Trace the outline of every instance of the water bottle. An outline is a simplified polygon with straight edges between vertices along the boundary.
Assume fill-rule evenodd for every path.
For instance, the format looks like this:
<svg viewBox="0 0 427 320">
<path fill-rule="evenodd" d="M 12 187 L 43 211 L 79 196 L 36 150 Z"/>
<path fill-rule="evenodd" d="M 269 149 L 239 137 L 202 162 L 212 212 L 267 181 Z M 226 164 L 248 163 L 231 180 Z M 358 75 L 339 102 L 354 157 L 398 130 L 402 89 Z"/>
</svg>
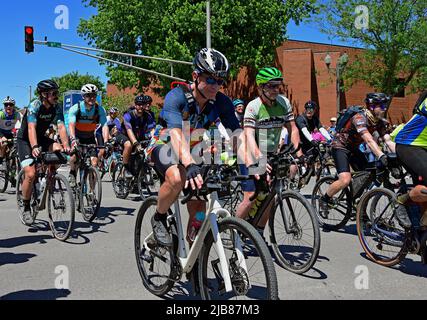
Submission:
<svg viewBox="0 0 427 320">
<path fill-rule="evenodd" d="M 35 184 L 35 188 L 37 197 L 38 199 L 41 193 L 41 185 L 39 181 L 39 180 L 38 178 Z"/>
<path fill-rule="evenodd" d="M 188 235 L 188 237 L 189 241 L 194 242 L 195 238 L 196 238 L 197 234 L 201 227 L 205 218 L 205 213 L 203 212 L 197 212 L 195 218 L 191 223 L 190 229 Z"/>
<path fill-rule="evenodd" d="M 254 218 L 257 213 L 259 209 L 262 205 L 268 194 L 264 192 L 261 191 L 258 195 L 249 213 L 249 217 L 252 218 Z"/>
<path fill-rule="evenodd" d="M 46 185 L 46 179 L 47 178 L 43 177 L 40 183 L 40 189 L 39 189 L 41 194 L 43 193 Z"/>
</svg>

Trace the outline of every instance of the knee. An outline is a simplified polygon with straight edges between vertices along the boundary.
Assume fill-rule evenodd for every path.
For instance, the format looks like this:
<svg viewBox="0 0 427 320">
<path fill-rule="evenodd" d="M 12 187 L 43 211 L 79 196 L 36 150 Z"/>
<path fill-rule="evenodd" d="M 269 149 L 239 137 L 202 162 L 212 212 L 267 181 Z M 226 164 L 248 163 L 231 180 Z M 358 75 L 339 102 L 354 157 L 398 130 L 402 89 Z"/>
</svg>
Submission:
<svg viewBox="0 0 427 320">
<path fill-rule="evenodd" d="M 33 182 L 35 179 L 36 173 L 34 165 L 29 167 L 25 168 L 25 179 L 31 182 Z"/>
<path fill-rule="evenodd" d="M 184 188 L 185 180 L 185 176 L 182 175 L 179 169 L 175 168 L 168 171 L 166 175 L 166 181 L 172 188 L 182 190 L 183 186 Z"/>
<path fill-rule="evenodd" d="M 132 147 L 131 143 L 132 142 L 128 141 L 124 143 L 124 147 L 126 150 L 130 150 Z"/>
<path fill-rule="evenodd" d="M 346 174 L 344 175 L 340 175 L 339 180 L 343 186 L 344 187 L 346 187 L 350 185 L 351 179 L 351 174 Z"/>
</svg>

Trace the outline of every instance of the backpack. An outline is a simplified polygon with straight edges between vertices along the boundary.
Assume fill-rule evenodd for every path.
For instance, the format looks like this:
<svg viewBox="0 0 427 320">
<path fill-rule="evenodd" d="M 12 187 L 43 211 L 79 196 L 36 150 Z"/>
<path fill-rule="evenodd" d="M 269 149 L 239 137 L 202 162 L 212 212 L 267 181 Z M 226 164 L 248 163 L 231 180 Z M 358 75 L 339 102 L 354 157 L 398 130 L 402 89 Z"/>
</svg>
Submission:
<svg viewBox="0 0 427 320">
<path fill-rule="evenodd" d="M 99 123 L 100 116 L 99 115 L 99 105 L 97 104 L 95 104 L 95 112 L 93 117 L 91 118 L 90 118 L 87 116 L 82 117 L 81 110 L 81 103 L 79 103 L 78 108 L 77 114 L 76 117 L 76 122 L 80 122 L 78 121 L 83 118 L 83 120 L 91 120 L 96 123 Z"/>
<path fill-rule="evenodd" d="M 337 133 L 342 131 L 346 126 L 348 122 L 355 114 L 363 112 L 364 108 L 361 106 L 352 106 L 341 111 L 338 117 L 336 125 L 336 129 L 335 127 Z"/>
</svg>

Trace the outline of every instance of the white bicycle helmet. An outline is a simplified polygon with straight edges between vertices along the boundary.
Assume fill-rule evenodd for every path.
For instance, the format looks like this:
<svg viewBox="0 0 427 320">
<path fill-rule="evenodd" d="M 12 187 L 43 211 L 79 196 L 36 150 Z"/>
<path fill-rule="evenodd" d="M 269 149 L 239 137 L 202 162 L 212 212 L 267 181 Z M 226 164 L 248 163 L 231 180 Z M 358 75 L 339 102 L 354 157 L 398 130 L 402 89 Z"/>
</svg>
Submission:
<svg viewBox="0 0 427 320">
<path fill-rule="evenodd" d="M 12 98 L 9 96 L 7 96 L 3 101 L 4 106 L 6 104 L 10 104 L 15 105 L 16 103 L 16 101 Z"/>
<path fill-rule="evenodd" d="M 87 94 L 94 94 L 98 93 L 98 89 L 95 85 L 91 84 L 85 84 L 81 89 L 81 93 L 83 96 Z"/>
</svg>

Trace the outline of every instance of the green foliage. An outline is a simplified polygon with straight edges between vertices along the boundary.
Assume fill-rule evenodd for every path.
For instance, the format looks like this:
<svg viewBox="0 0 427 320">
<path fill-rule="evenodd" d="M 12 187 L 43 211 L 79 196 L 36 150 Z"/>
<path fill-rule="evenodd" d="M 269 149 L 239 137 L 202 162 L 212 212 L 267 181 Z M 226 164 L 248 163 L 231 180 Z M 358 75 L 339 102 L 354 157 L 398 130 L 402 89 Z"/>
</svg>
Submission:
<svg viewBox="0 0 427 320">
<path fill-rule="evenodd" d="M 101 92 L 105 91 L 104 90 L 104 85 L 100 78 L 88 74 L 84 75 L 79 74 L 77 71 L 66 74 L 60 77 L 55 77 L 51 79 L 57 82 L 60 87 L 60 97 L 59 102 L 62 106 L 63 100 L 63 95 L 66 91 L 73 90 L 80 90 L 83 85 L 90 83 L 96 85 Z M 36 91 L 35 93 L 37 96 L 38 94 Z"/>
<path fill-rule="evenodd" d="M 102 49 L 160 57 L 191 62 L 196 52 L 206 45 L 206 28 L 205 1 L 181 0 L 82 0 L 86 5 L 96 7 L 99 14 L 87 20 L 81 20 L 78 31 L 92 45 Z M 232 65 L 232 76 L 235 76 L 242 66 L 248 66 L 251 70 L 275 63 L 276 49 L 286 38 L 286 26 L 291 19 L 298 23 L 316 11 L 315 0 L 304 1 L 300 0 L 224 0 L 211 2 L 211 12 L 212 46 L 226 55 Z M 122 88 L 136 86 L 141 90 L 151 82 L 155 81 L 157 77 L 120 66 L 105 63 L 111 81 Z M 132 59 L 135 66 L 170 74 L 170 64 L 162 62 L 138 59 Z M 174 65 L 174 75 L 184 79 L 190 79 L 191 65 Z M 160 82 L 163 87 L 168 88 L 170 80 L 161 77 Z M 118 59 L 124 62 L 129 62 L 128 58 L 104 55 L 109 58 Z"/>
<path fill-rule="evenodd" d="M 356 82 L 361 80 L 378 90 L 393 96 L 404 87 L 408 87 L 412 93 L 427 88 L 427 0 L 377 0 L 373 1 L 359 0 L 329 0 L 321 6 L 321 15 L 316 20 L 321 26 L 324 32 L 345 41 L 351 40 L 357 45 L 361 45 L 367 50 L 347 65 L 344 76 L 347 86 L 351 86 Z M 361 17 L 361 13 L 356 11 L 356 7 L 361 5 L 367 6 L 369 15 L 367 28 L 357 28 L 355 22 Z"/>
</svg>

